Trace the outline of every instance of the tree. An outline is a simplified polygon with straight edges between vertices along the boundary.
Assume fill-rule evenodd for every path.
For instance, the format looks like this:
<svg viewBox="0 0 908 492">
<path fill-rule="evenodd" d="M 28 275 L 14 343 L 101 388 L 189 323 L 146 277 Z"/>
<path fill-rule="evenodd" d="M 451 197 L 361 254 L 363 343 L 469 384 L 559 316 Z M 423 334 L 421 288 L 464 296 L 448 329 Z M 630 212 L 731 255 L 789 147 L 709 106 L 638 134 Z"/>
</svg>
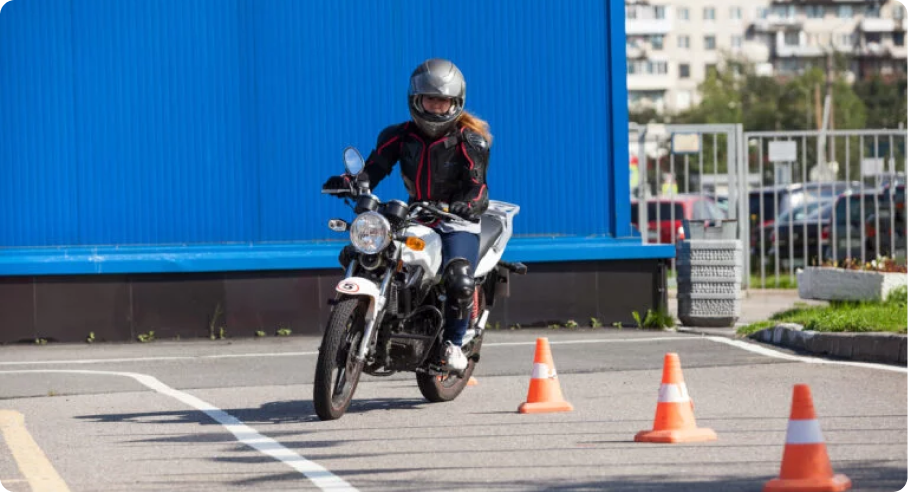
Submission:
<svg viewBox="0 0 908 492">
<path fill-rule="evenodd" d="M 908 86 L 908 79 L 903 77 L 887 83 L 878 73 L 869 79 L 859 81 L 854 84 L 854 91 L 867 108 L 867 128 L 884 128 L 893 129 L 898 128 L 900 123 L 905 127 L 908 119 L 906 115 L 906 108 L 908 104 L 906 93 Z"/>
</svg>

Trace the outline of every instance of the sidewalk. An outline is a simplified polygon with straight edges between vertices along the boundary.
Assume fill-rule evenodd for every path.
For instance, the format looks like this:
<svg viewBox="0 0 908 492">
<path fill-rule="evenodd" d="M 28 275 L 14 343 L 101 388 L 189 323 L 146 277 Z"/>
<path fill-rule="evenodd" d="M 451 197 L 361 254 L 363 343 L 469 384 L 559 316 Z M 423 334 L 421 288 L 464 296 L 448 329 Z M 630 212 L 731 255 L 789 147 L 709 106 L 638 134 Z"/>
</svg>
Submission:
<svg viewBox="0 0 908 492">
<path fill-rule="evenodd" d="M 798 325 L 785 324 L 752 334 L 748 338 L 757 341 L 825 357 L 873 362 L 905 366 L 908 355 L 908 338 L 904 335 L 888 333 L 833 333 L 802 331 Z M 826 301 L 806 300 L 800 298 L 796 289 L 753 289 L 745 292 L 745 296 L 741 301 L 741 315 L 738 321 L 739 326 L 769 319 L 773 314 L 795 307 L 796 302 L 811 305 L 826 305 Z M 736 327 L 726 328 L 704 328 L 679 326 L 679 331 L 684 331 L 732 338 L 736 336 Z M 677 299 L 675 290 L 669 290 L 669 308 L 673 316 L 677 319 Z"/>
</svg>

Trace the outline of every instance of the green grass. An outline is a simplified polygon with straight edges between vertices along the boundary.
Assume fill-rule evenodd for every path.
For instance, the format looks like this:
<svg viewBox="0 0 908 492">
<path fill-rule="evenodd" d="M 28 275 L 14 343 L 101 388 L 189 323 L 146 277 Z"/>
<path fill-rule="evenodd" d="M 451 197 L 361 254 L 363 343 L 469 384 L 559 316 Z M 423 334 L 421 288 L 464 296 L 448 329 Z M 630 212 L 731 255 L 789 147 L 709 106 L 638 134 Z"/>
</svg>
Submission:
<svg viewBox="0 0 908 492">
<path fill-rule="evenodd" d="M 906 298 L 908 291 L 904 287 L 892 292 L 886 302 L 834 302 L 827 306 L 797 307 L 774 315 L 768 320 L 754 323 L 741 328 L 736 332 L 741 335 L 747 335 L 763 329 L 772 327 L 781 322 L 797 323 L 803 326 L 805 330 L 832 332 L 885 332 L 908 333 L 908 302 Z"/>
<path fill-rule="evenodd" d="M 750 275 L 750 289 L 759 289 L 763 288 L 770 289 L 797 289 L 797 280 L 787 273 L 781 273 L 778 277 L 774 273 L 766 272 L 765 277 L 762 278 L 763 283 L 761 285 L 761 274 L 758 272 Z"/>
</svg>

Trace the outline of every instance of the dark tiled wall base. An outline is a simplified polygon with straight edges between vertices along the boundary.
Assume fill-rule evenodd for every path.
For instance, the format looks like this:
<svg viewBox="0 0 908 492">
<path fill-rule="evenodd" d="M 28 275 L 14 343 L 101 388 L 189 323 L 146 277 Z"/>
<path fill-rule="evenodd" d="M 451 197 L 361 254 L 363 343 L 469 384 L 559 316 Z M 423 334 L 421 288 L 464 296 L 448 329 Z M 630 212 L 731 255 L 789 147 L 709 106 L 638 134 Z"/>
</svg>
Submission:
<svg viewBox="0 0 908 492">
<path fill-rule="evenodd" d="M 326 301 L 334 296 L 334 286 L 342 276 L 340 269 L 267 272 L 240 272 L 177 274 L 34 277 L 0 277 L 0 343 L 33 342 L 37 337 L 60 342 L 81 342 L 93 331 L 97 341 L 135 340 L 138 335 L 154 330 L 156 339 L 208 337 L 210 328 L 217 332 L 223 326 L 228 337 L 252 337 L 258 329 L 272 336 L 278 328 L 290 328 L 294 334 L 320 334 L 330 311 Z M 644 312 L 665 302 L 663 266 L 658 260 L 633 260 L 529 264 L 530 272 L 527 276 L 511 276 L 510 297 L 498 301 L 489 320 L 507 326 L 516 323 L 528 326 L 574 319 L 585 325 L 593 315 L 606 325 L 615 322 L 632 323 L 631 311 Z"/>
</svg>

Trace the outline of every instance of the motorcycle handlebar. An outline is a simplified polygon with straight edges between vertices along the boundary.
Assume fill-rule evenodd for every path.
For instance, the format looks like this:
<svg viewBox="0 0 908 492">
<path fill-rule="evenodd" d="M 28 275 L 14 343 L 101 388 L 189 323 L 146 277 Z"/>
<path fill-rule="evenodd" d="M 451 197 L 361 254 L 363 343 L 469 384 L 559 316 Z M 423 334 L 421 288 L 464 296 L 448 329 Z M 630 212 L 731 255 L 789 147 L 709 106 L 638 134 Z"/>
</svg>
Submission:
<svg viewBox="0 0 908 492">
<path fill-rule="evenodd" d="M 471 220 L 442 210 L 435 206 L 427 202 L 416 202 L 411 205 L 410 209 L 411 211 L 416 208 L 421 208 L 430 211 L 438 216 L 449 220 L 476 223 L 480 222 L 479 218 Z"/>
</svg>

